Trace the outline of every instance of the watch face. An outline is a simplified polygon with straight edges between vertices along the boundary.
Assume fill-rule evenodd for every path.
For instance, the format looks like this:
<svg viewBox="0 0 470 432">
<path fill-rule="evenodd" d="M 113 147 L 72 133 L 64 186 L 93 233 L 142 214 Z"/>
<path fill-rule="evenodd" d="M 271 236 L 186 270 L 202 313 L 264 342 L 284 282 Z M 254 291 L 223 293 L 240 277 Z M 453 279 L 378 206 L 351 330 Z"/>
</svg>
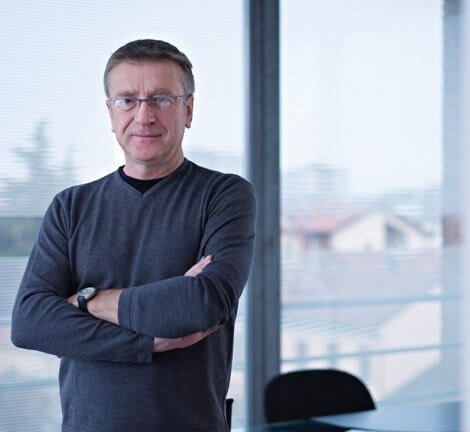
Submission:
<svg viewBox="0 0 470 432">
<path fill-rule="evenodd" d="M 86 299 L 90 298 L 96 291 L 96 288 L 92 287 L 88 287 L 79 291 L 78 295 Z"/>
</svg>

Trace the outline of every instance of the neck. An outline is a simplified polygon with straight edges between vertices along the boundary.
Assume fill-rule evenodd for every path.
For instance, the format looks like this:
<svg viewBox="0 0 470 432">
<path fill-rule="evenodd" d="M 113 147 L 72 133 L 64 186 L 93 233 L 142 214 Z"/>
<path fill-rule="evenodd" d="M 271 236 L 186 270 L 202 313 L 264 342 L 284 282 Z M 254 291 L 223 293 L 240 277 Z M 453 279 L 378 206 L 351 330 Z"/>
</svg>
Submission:
<svg viewBox="0 0 470 432">
<path fill-rule="evenodd" d="M 184 158 L 184 154 L 180 154 L 178 157 L 162 165 L 136 164 L 132 164 L 127 161 L 123 169 L 125 174 L 130 177 L 137 179 L 144 180 L 156 179 L 168 176 L 170 174 L 176 170 L 183 162 Z"/>
</svg>

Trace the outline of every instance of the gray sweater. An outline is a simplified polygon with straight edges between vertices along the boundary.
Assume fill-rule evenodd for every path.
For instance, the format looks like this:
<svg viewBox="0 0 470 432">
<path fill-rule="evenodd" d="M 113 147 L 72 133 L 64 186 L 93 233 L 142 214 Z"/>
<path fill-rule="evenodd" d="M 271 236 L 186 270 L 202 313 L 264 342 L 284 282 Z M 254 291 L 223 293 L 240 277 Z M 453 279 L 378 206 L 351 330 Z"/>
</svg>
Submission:
<svg viewBox="0 0 470 432">
<path fill-rule="evenodd" d="M 46 212 L 19 289 L 12 313 L 12 342 L 18 347 L 42 351 L 60 357 L 59 383 L 63 417 L 62 432 L 227 431 L 224 407 L 231 371 L 234 325 L 239 298 L 247 281 L 254 251 L 256 201 L 253 186 L 238 175 L 221 173 L 201 167 L 185 158 L 183 163 L 172 173 L 143 194 L 125 182 L 117 170 L 99 180 L 69 188 L 56 195 Z M 88 285 L 100 289 L 123 288 L 118 307 L 119 325 L 95 318 L 67 302 L 68 297 Z M 175 338 L 208 329 L 217 324 L 222 325 L 217 331 L 192 347 L 152 354 L 153 337 Z M 183 276 L 202 256 L 213 255 L 213 261 L 196 277 Z"/>
</svg>

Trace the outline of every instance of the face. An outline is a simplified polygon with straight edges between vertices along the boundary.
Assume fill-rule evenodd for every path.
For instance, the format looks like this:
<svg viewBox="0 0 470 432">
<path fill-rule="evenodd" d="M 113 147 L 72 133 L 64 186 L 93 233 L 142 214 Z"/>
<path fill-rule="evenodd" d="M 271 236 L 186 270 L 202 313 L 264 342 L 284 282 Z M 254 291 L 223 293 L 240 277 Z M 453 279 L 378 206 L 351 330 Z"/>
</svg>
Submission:
<svg viewBox="0 0 470 432">
<path fill-rule="evenodd" d="M 112 126 L 112 130 L 115 134 L 118 142 L 125 154 L 126 166 L 136 167 L 142 165 L 163 167 L 170 166 L 183 157 L 182 143 L 185 127 L 191 127 L 193 107 L 193 96 L 188 99 L 178 97 L 175 107 L 169 110 L 161 111 L 149 107 L 145 101 L 131 111 L 123 112 L 113 109 L 109 101 L 107 104 Z M 147 98 L 157 95 L 169 95 L 176 96 L 184 94 L 183 79 L 183 72 L 179 65 L 171 61 L 127 62 L 120 63 L 112 69 L 109 75 L 108 84 L 110 99 L 122 96 L 142 98 Z"/>
</svg>

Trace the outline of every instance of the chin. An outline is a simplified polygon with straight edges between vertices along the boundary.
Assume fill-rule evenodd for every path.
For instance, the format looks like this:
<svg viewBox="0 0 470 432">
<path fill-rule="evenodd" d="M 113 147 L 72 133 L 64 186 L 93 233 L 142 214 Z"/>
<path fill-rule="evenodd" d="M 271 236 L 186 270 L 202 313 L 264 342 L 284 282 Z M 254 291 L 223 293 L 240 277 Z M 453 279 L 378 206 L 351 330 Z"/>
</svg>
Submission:
<svg viewBox="0 0 470 432">
<path fill-rule="evenodd" d="M 153 156 L 155 157 L 150 157 L 144 158 L 134 157 L 133 160 L 137 163 L 143 164 L 146 165 L 152 165 L 156 163 L 160 162 L 163 160 L 163 156 Z"/>
<path fill-rule="evenodd" d="M 157 151 L 154 149 L 150 151 L 135 151 L 130 153 L 131 158 L 136 161 L 144 163 L 146 162 L 149 163 L 154 162 L 160 160 L 165 157 L 166 153 L 163 151 Z"/>
</svg>

